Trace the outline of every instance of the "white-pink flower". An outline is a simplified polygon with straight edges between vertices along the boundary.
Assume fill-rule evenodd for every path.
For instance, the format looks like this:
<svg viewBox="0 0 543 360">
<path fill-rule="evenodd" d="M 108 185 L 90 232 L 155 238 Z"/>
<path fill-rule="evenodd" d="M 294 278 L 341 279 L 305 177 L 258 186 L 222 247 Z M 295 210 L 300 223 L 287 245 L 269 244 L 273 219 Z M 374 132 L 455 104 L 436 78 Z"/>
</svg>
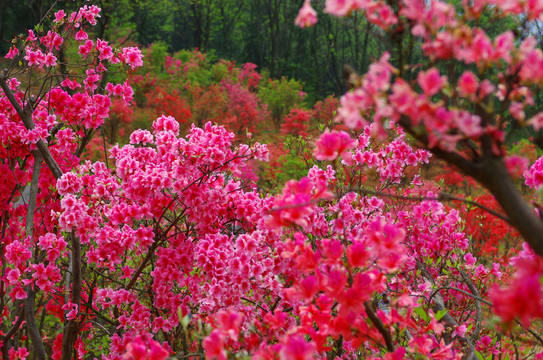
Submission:
<svg viewBox="0 0 543 360">
<path fill-rule="evenodd" d="M 302 28 L 307 27 L 311 27 L 317 23 L 317 12 L 312 8 L 310 0 L 305 0 L 304 4 L 300 10 L 295 20 L 295 25 L 296 25 Z"/>
</svg>

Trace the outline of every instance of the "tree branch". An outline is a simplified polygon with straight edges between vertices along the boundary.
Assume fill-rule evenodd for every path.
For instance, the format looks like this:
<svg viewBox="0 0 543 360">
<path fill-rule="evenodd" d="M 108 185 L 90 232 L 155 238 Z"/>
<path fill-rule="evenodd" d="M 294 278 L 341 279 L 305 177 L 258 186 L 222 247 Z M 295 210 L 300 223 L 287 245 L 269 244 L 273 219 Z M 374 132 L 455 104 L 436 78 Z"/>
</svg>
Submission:
<svg viewBox="0 0 543 360">
<path fill-rule="evenodd" d="M 451 164 L 455 165 L 457 167 L 464 173 L 470 176 L 480 170 L 480 165 L 465 158 L 457 152 L 448 152 L 436 147 L 429 148 L 429 140 L 426 132 L 419 132 L 414 129 L 408 117 L 402 116 L 398 122 L 398 123 L 405 131 L 416 139 L 427 149 L 439 158 L 444 160 Z"/>
<path fill-rule="evenodd" d="M 434 296 L 436 296 L 440 291 L 445 290 L 452 290 L 457 291 L 478 301 L 487 305 L 492 306 L 493 304 L 489 301 L 482 298 L 462 289 L 456 287 L 448 286 L 443 286 L 434 290 L 434 291 L 430 296 L 427 301 L 431 302 Z"/>
<path fill-rule="evenodd" d="M 444 301 L 440 293 L 440 289 L 437 289 L 430 297 L 427 302 L 431 303 L 433 299 L 434 309 L 436 313 L 443 310 L 446 310 Z M 416 268 L 420 270 L 422 277 L 428 281 L 435 286 L 435 281 L 431 274 L 423 263 L 417 260 L 416 264 Z M 468 338 L 462 339 L 465 341 L 470 351 L 470 353 L 466 356 L 465 360 L 472 360 L 476 359 L 475 347 L 472 340 Z M 458 325 L 457 321 L 447 312 L 446 312 L 442 319 L 451 327 L 457 327 Z"/>
<path fill-rule="evenodd" d="M 9 343 L 12 337 L 19 329 L 25 317 L 25 309 L 24 304 L 25 303 L 21 304 L 21 308 L 17 319 L 13 325 L 7 333 L 3 336 L 2 349 L 2 356 L 3 360 L 9 360 L 9 351 L 10 345 Z"/>
<path fill-rule="evenodd" d="M 27 296 L 24 307 L 26 323 L 29 335 L 31 339 L 34 350 L 34 355 L 40 360 L 46 360 L 46 354 L 42 338 L 36 323 L 35 316 L 35 293 L 33 289 L 33 284 L 29 284 L 26 290 Z M 26 235 L 33 243 L 33 236 L 34 216 L 36 208 L 36 199 L 37 195 L 42 161 L 42 157 L 40 152 L 36 150 L 33 151 L 34 159 L 34 163 L 31 182 L 26 221 Z M 32 256 L 36 255 L 34 250 L 32 247 Z"/>
<path fill-rule="evenodd" d="M 514 184 L 509 173 L 506 168 L 502 157 L 496 156 L 492 153 L 492 143 L 488 136 L 483 137 L 482 144 L 484 155 L 475 162 L 465 158 L 456 152 L 447 152 L 436 147 L 430 149 L 426 132 L 419 133 L 413 128 L 410 120 L 403 115 L 398 123 L 405 131 L 414 137 L 425 147 L 435 155 L 460 169 L 466 175 L 475 179 L 490 191 L 507 215 L 511 224 L 518 230 L 524 239 L 539 256 L 543 256 L 543 223 L 534 210 L 524 199 Z M 489 124 L 493 123 L 490 114 L 485 111 L 479 111 L 483 123 Z"/>
<path fill-rule="evenodd" d="M 69 235 L 72 245 L 72 293 L 71 302 L 78 306 L 78 314 L 80 313 L 81 287 L 81 246 L 79 237 L 75 236 L 73 230 Z M 71 360 L 75 342 L 79 331 L 79 326 L 78 315 L 74 319 L 68 320 L 64 327 L 63 335 L 62 354 L 62 360 Z"/>
<path fill-rule="evenodd" d="M 392 341 L 392 337 L 389 329 L 385 329 L 384 325 L 379 317 L 375 313 L 369 301 L 365 301 L 364 304 L 365 309 L 369 319 L 374 325 L 381 334 L 385 341 L 386 347 L 389 352 L 393 352 L 395 349 Z"/>
<path fill-rule="evenodd" d="M 464 271 L 460 270 L 461 275 L 468 288 L 473 295 L 472 297 L 476 300 L 476 320 L 472 337 L 471 338 L 474 343 L 478 340 L 481 330 L 482 324 L 482 309 L 481 302 L 484 302 L 481 298 L 478 290 L 468 275 Z"/>
<path fill-rule="evenodd" d="M 482 162 L 483 170 L 479 176 L 474 178 L 488 188 L 509 218 L 512 224 L 520 233 L 524 239 L 539 256 L 543 256 L 543 223 L 532 207 L 528 204 L 514 184 L 505 166 L 503 159 L 494 157 L 485 157 Z"/>
<path fill-rule="evenodd" d="M 437 288 L 430 296 L 428 301 L 430 301 L 439 291 L 444 290 L 452 290 L 460 292 L 468 296 L 481 303 L 491 306 L 494 306 L 491 302 L 473 294 L 462 289 L 454 287 L 448 286 L 442 286 L 444 287 Z M 515 323 L 516 323 L 524 330 L 530 334 L 538 341 L 543 345 L 543 338 L 533 331 L 526 327 L 517 319 L 515 319 Z M 472 336 L 472 340 L 474 341 L 475 336 Z M 479 330 L 473 330 L 480 332 L 480 327 Z"/>
<path fill-rule="evenodd" d="M 3 90 L 6 96 L 20 117 L 27 130 L 33 130 L 35 127 L 32 117 L 32 107 L 29 101 L 24 110 L 18 102 L 13 93 L 7 84 L 7 79 L 5 75 L 0 75 L 0 86 Z M 36 144 L 36 146 L 40 152 L 45 162 L 55 178 L 59 180 L 63 173 L 55 159 L 53 157 L 43 139 L 40 139 Z"/>
<path fill-rule="evenodd" d="M 512 225 L 511 221 L 505 216 L 497 211 L 493 210 L 486 206 L 471 200 L 464 199 L 460 197 L 455 196 L 451 194 L 440 192 L 437 197 L 419 196 L 410 196 L 400 195 L 378 192 L 373 190 L 369 190 L 360 188 L 352 188 L 348 190 L 364 194 L 368 194 L 377 196 L 394 198 L 402 200 L 415 201 L 457 201 L 472 205 L 478 207 L 494 216 L 499 218 L 504 221 Z"/>
</svg>

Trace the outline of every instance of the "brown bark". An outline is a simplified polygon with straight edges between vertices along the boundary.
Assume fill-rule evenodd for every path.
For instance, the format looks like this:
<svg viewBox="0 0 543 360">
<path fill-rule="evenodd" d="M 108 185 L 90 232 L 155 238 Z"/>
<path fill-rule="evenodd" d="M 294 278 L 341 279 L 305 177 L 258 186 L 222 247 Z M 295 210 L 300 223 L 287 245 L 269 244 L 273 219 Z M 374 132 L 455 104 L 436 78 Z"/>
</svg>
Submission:
<svg viewBox="0 0 543 360">
<path fill-rule="evenodd" d="M 41 360 L 46 359 L 46 354 L 43 342 L 35 318 L 35 292 L 32 284 L 26 288 L 27 297 L 24 303 L 24 310 L 27 330 L 33 346 L 35 357 Z M 34 158 L 34 162 L 27 213 L 26 220 L 26 234 L 32 241 L 33 237 L 34 214 L 36 209 L 36 202 L 42 161 L 42 157 L 40 151 L 33 151 Z"/>
<path fill-rule="evenodd" d="M 493 155 L 491 140 L 486 136 L 482 138 L 483 155 L 473 160 L 468 159 L 456 152 L 447 152 L 438 148 L 429 149 L 435 156 L 455 166 L 466 175 L 473 178 L 490 191 L 502 208 L 509 219 L 510 223 L 518 230 L 524 239 L 538 255 L 543 256 L 543 221 L 525 199 L 515 185 L 505 166 L 503 158 Z M 428 141 L 426 133 L 414 130 L 409 119 L 402 117 L 399 122 L 405 131 L 417 139 L 424 147 L 428 148 Z M 491 116 L 485 113 L 486 117 Z"/>
<path fill-rule="evenodd" d="M 71 242 L 72 248 L 72 291 L 71 302 L 78 306 L 78 312 L 80 311 L 81 291 L 81 246 L 78 236 L 77 238 L 73 232 L 71 232 L 69 237 Z M 74 351 L 74 346 L 79 330 L 79 322 L 77 318 L 69 320 L 65 323 L 63 333 L 62 356 L 62 360 L 69 360 L 76 357 L 71 355 Z"/>
</svg>

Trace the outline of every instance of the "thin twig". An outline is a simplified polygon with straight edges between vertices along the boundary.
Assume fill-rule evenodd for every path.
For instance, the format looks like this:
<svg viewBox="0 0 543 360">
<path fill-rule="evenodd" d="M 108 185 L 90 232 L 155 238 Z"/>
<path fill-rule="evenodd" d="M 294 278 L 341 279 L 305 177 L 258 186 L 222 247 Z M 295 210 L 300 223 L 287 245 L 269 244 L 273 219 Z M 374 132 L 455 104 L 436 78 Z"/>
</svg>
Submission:
<svg viewBox="0 0 543 360">
<path fill-rule="evenodd" d="M 519 320 L 515 319 L 515 322 L 519 325 L 526 331 L 529 333 L 535 338 L 543 345 L 543 338 L 533 331 L 523 325 Z"/>
<path fill-rule="evenodd" d="M 452 290 L 460 292 L 465 295 L 470 297 L 477 301 L 484 303 L 487 305 L 492 306 L 493 304 L 489 301 L 482 298 L 462 289 L 456 287 L 448 286 L 443 286 L 438 288 L 432 293 L 428 299 L 428 302 L 431 302 L 434 296 L 436 296 L 440 291 L 445 290 Z"/>
<path fill-rule="evenodd" d="M 464 271 L 460 270 L 460 273 L 470 292 L 474 295 L 473 297 L 476 302 L 476 320 L 472 337 L 472 341 L 477 341 L 479 337 L 481 331 L 482 325 L 482 309 L 481 302 L 485 302 L 480 300 L 480 294 L 478 290 L 468 275 Z"/>
<path fill-rule="evenodd" d="M 348 190 L 350 191 L 365 194 L 373 195 L 377 196 L 393 198 L 401 200 L 414 201 L 418 202 L 427 201 L 457 201 L 461 202 L 478 207 L 491 214 L 512 225 L 510 219 L 504 215 L 481 204 L 474 201 L 455 196 L 451 194 L 440 192 L 437 197 L 419 196 L 409 196 L 386 193 L 377 192 L 373 190 L 358 188 L 352 188 Z"/>
<path fill-rule="evenodd" d="M 4 341 L 11 338 L 19 328 L 22 323 L 24 319 L 24 304 L 22 304 L 20 312 L 16 321 L 10 329 L 4 336 Z"/>
<path fill-rule="evenodd" d="M 266 309 L 262 307 L 262 306 L 255 302 L 251 300 L 244 297 L 240 297 L 241 300 L 248 302 L 256 306 L 262 310 L 267 313 L 270 311 Z"/>
<path fill-rule="evenodd" d="M 189 358 L 194 356 L 198 356 L 200 358 L 204 358 L 204 354 L 198 353 L 192 353 L 190 354 L 183 355 L 181 356 L 177 356 L 178 359 L 182 359 Z"/>
<path fill-rule="evenodd" d="M 434 312 L 446 310 L 444 300 L 439 291 L 440 290 L 436 290 L 429 299 L 427 303 L 431 303 L 433 298 L 436 297 L 433 301 L 434 305 Z M 422 277 L 431 283 L 435 285 L 435 281 L 423 262 L 417 261 L 416 264 L 416 268 L 420 270 Z M 461 341 L 465 341 L 470 351 L 470 353 L 466 356 L 465 360 L 474 360 L 476 357 L 475 348 L 473 342 L 470 338 L 461 338 Z M 452 327 L 458 327 L 458 322 L 446 311 L 442 319 L 445 322 Z"/>
<path fill-rule="evenodd" d="M 445 290 L 452 290 L 460 292 L 467 296 L 471 297 L 475 300 L 490 306 L 493 306 L 493 303 L 478 296 L 459 288 L 448 286 L 444 286 L 435 290 L 430 296 L 429 301 L 440 291 Z M 516 323 L 522 327 L 522 329 L 531 334 L 535 338 L 543 345 L 543 338 L 533 331 L 523 325 L 519 320 L 515 319 L 515 323 Z"/>
</svg>

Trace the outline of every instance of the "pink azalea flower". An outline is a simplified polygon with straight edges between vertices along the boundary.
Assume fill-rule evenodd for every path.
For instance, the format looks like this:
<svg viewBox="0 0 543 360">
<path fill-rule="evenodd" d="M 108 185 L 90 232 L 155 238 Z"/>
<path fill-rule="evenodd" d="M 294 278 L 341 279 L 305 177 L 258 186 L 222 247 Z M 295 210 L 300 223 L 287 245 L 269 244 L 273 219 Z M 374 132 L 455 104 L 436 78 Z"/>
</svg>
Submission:
<svg viewBox="0 0 543 360">
<path fill-rule="evenodd" d="M 122 49 L 120 56 L 121 61 L 130 66 L 133 71 L 136 67 L 140 67 L 143 66 L 143 55 L 140 49 L 136 47 L 127 47 Z"/>
<path fill-rule="evenodd" d="M 453 331 L 452 335 L 453 337 L 458 336 L 462 338 L 464 338 L 467 331 L 467 328 L 465 324 L 459 326 L 458 325 L 454 331 Z"/>
<path fill-rule="evenodd" d="M 221 332 L 228 338 L 229 338 L 237 342 L 243 315 L 235 311 L 228 311 L 220 310 L 216 316 L 217 324 L 220 328 Z"/>
<path fill-rule="evenodd" d="M 51 53 L 46 53 L 44 59 L 44 65 L 48 67 L 52 67 L 57 65 L 57 58 Z"/>
<path fill-rule="evenodd" d="M 21 274 L 19 270 L 20 269 L 8 269 L 7 275 L 6 277 L 10 284 L 15 284 L 19 281 Z"/>
<path fill-rule="evenodd" d="M 219 330 L 213 330 L 210 335 L 203 340 L 202 346 L 205 352 L 206 358 L 210 359 L 223 360 L 227 360 L 227 354 L 224 348 L 224 341 L 223 336 Z"/>
<path fill-rule="evenodd" d="M 477 260 L 471 253 L 466 253 L 464 256 L 464 260 L 466 261 L 466 265 L 469 267 L 473 267 L 475 264 Z"/>
<path fill-rule="evenodd" d="M 65 80 L 61 82 L 61 86 L 71 88 L 69 89 L 74 90 L 81 87 L 81 85 L 77 82 L 75 78 L 73 79 L 66 78 Z"/>
<path fill-rule="evenodd" d="M 355 0 L 327 0 L 324 12 L 337 16 L 346 16 L 352 11 L 355 4 Z"/>
<path fill-rule="evenodd" d="M 537 160 L 528 170 L 524 172 L 523 177 L 524 175 L 526 185 L 533 188 L 539 188 L 543 183 L 543 157 Z"/>
<path fill-rule="evenodd" d="M 275 201 L 275 205 L 276 209 L 271 213 L 271 216 L 268 221 L 269 228 L 278 228 L 285 225 L 295 224 L 303 226 L 307 225 L 307 217 L 313 213 L 311 195 L 312 185 L 308 178 L 303 177 L 299 182 L 295 180 L 291 180 L 286 183 L 281 196 L 278 196 Z"/>
<path fill-rule="evenodd" d="M 493 301 L 495 311 L 502 319 L 506 323 L 510 324 L 514 319 L 519 318 L 522 323 L 525 327 L 529 327 L 533 319 L 543 317 L 543 306 L 542 289 L 540 279 L 543 273 L 543 261 L 537 257 L 534 261 L 522 259 L 517 260 L 516 265 L 518 269 L 513 278 L 511 284 L 507 287 L 501 287 L 495 286 L 491 288 L 489 294 Z"/>
<path fill-rule="evenodd" d="M 9 59 L 13 59 L 18 53 L 19 51 L 15 46 L 11 47 L 7 54 L 6 53 L 5 58 Z"/>
<path fill-rule="evenodd" d="M 528 124 L 533 125 L 531 126 L 535 129 L 534 130 L 538 131 L 543 128 L 543 112 L 539 112 L 529 119 L 528 120 Z"/>
<path fill-rule="evenodd" d="M 423 91 L 427 96 L 433 96 L 442 89 L 446 82 L 446 76 L 440 76 L 439 70 L 435 67 L 425 71 L 419 72 L 417 79 L 419 85 Z"/>
<path fill-rule="evenodd" d="M 313 342 L 307 342 L 302 336 L 298 335 L 293 335 L 288 337 L 281 348 L 279 352 L 279 356 L 280 360 L 312 360 L 316 347 Z"/>
<path fill-rule="evenodd" d="M 30 47 L 26 47 L 25 50 L 26 53 L 25 60 L 27 60 L 29 66 L 36 65 L 40 66 L 39 67 L 43 66 L 44 56 L 43 52 L 39 49 L 35 51 L 33 51 Z"/>
<path fill-rule="evenodd" d="M 347 249 L 347 258 L 350 266 L 355 267 L 361 267 L 365 266 L 371 254 L 368 251 L 367 244 L 357 241 L 350 245 Z"/>
<path fill-rule="evenodd" d="M 20 347 L 16 350 L 13 349 L 15 348 L 10 348 L 9 351 L 9 359 L 12 360 L 25 360 L 29 354 L 29 353 L 26 347 Z"/>
<path fill-rule="evenodd" d="M 122 358 L 124 360 L 164 360 L 169 356 L 169 352 L 156 341 L 151 339 L 147 341 L 140 336 L 138 336 L 126 346 L 126 351 Z"/>
<path fill-rule="evenodd" d="M 480 124 L 482 119 L 478 116 L 465 111 L 462 111 L 454 117 L 459 130 L 467 136 L 473 138 L 478 138 L 483 134 L 483 130 Z"/>
<path fill-rule="evenodd" d="M 94 45 L 94 42 L 91 40 L 87 40 L 84 45 L 81 45 L 80 44 L 78 53 L 82 55 L 83 55 L 83 59 L 86 59 L 86 56 L 91 52 Z"/>
<path fill-rule="evenodd" d="M 475 74 L 470 71 L 465 71 L 460 77 L 457 84 L 459 92 L 462 96 L 466 96 L 470 95 L 475 94 L 477 90 L 479 85 L 479 81 Z"/>
<path fill-rule="evenodd" d="M 82 29 L 80 29 L 75 35 L 75 39 L 79 41 L 87 40 L 88 38 L 88 34 Z"/>
<path fill-rule="evenodd" d="M 516 177 L 520 177 L 528 168 L 529 164 L 529 160 L 523 157 L 515 155 L 511 156 L 507 156 L 505 159 L 504 158 L 506 167 L 509 173 Z"/>
<path fill-rule="evenodd" d="M 509 30 L 501 34 L 495 38 L 494 43 L 495 47 L 494 58 L 503 60 L 508 63 L 510 63 L 512 58 L 511 53 L 515 47 L 514 42 L 514 36 L 513 32 Z"/>
<path fill-rule="evenodd" d="M 54 22 L 57 23 L 61 23 L 64 19 L 66 15 L 65 11 L 63 10 L 59 10 L 54 14 L 55 18 Z"/>
<path fill-rule="evenodd" d="M 370 101 L 370 98 L 363 89 L 356 89 L 355 91 L 349 92 L 342 96 L 340 100 L 341 105 L 338 109 L 337 114 L 337 121 L 345 123 L 343 124 L 350 129 L 361 128 L 367 124 L 366 120 L 362 117 L 361 112 L 364 105 L 369 105 Z"/>
<path fill-rule="evenodd" d="M 344 131 L 333 131 L 331 132 L 327 130 L 322 134 L 317 141 L 315 150 L 314 155 L 316 159 L 321 161 L 328 160 L 334 160 L 338 157 L 342 155 L 343 152 L 347 150 L 355 147 L 357 143 L 356 140 L 352 139 L 348 133 Z"/>
<path fill-rule="evenodd" d="M 28 30 L 28 36 L 26 40 L 27 41 L 32 42 L 37 40 L 37 38 L 33 30 Z"/>
<path fill-rule="evenodd" d="M 305 0 L 304 4 L 300 10 L 295 20 L 295 25 L 296 25 L 302 28 L 307 27 L 311 27 L 317 23 L 317 12 L 312 8 L 310 0 Z"/>
</svg>

